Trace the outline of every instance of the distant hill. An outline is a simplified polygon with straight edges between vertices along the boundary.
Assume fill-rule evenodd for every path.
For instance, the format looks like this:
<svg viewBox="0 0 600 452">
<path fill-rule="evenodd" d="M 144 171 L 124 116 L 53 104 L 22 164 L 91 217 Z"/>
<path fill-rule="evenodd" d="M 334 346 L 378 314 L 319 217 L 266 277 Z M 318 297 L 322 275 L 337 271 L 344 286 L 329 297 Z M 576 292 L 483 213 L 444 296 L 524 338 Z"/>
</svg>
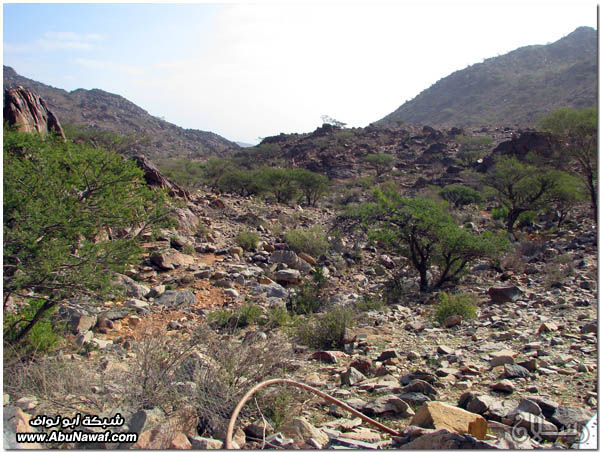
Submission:
<svg viewBox="0 0 600 452">
<path fill-rule="evenodd" d="M 542 115 L 561 107 L 592 107 L 596 105 L 597 91 L 597 31 L 590 27 L 580 27 L 562 39 L 547 45 L 534 45 L 520 48 L 502 56 L 491 58 L 445 77 L 393 112 L 374 124 L 382 126 L 396 124 L 399 120 L 413 124 L 426 124 L 438 127 L 518 126 L 533 126 Z"/>
<path fill-rule="evenodd" d="M 30 89 L 45 99 L 49 107 L 58 117 L 61 123 L 71 123 L 84 125 L 99 129 L 112 131 L 125 135 L 133 134 L 147 136 L 150 140 L 141 151 L 148 157 L 154 159 L 178 158 L 199 159 L 217 155 L 228 155 L 232 150 L 239 149 L 238 145 L 212 132 L 182 128 L 149 114 L 144 110 L 121 96 L 96 89 L 89 90 L 79 89 L 69 92 L 18 75 L 13 68 L 4 65 L 3 70 L 4 88 L 20 86 Z"/>
</svg>

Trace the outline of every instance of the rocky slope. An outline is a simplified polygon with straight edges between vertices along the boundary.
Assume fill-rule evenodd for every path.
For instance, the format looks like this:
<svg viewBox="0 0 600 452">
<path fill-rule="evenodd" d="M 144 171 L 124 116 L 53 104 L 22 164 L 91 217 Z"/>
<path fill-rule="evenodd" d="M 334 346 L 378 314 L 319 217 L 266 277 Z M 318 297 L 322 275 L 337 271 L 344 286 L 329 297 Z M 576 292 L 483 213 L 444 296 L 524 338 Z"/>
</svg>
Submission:
<svg viewBox="0 0 600 452">
<path fill-rule="evenodd" d="M 163 158 L 178 158 L 197 159 L 209 156 L 223 156 L 238 148 L 238 145 L 214 133 L 191 129 L 184 129 L 168 122 L 150 115 L 144 110 L 121 96 L 96 89 L 89 90 L 79 89 L 69 92 L 18 75 L 13 68 L 4 66 L 3 71 L 4 88 L 22 86 L 31 90 L 45 99 L 49 107 L 61 120 L 63 124 L 70 123 L 88 126 L 93 128 L 112 131 L 124 135 L 143 136 L 149 138 L 149 143 L 143 145 L 143 154 L 152 159 Z"/>
<path fill-rule="evenodd" d="M 428 124 L 437 127 L 447 126 L 472 127 L 499 125 L 518 126 L 532 126 L 544 114 L 561 107 L 592 107 L 596 105 L 597 91 L 597 31 L 589 27 L 580 27 L 570 34 L 552 44 L 527 46 L 498 57 L 486 59 L 483 63 L 475 64 L 445 77 L 376 123 L 380 125 L 393 125 L 399 120 L 409 123 Z"/>
<path fill-rule="evenodd" d="M 164 231 L 160 237 L 146 237 L 144 264 L 115 279 L 126 295 L 93 308 L 73 299 L 58 313 L 68 324 L 67 338 L 75 348 L 60 355 L 58 363 L 42 362 L 47 372 L 58 366 L 86 382 L 85 386 L 58 385 L 53 393 L 40 393 L 36 388 L 16 393 L 18 379 L 5 384 L 5 417 L 15 429 L 37 414 L 48 413 L 73 416 L 78 410 L 109 418 L 119 412 L 127 422 L 116 431 L 140 433 L 135 448 L 221 448 L 231 403 L 212 381 L 205 400 L 197 397 L 207 375 L 225 351 L 234 346 L 235 361 L 267 366 L 267 357 L 277 361 L 277 372 L 262 375 L 261 380 L 279 375 L 311 385 L 384 424 L 398 434 L 387 434 L 312 394 L 279 387 L 256 401 L 261 411 L 251 410 L 237 423 L 233 445 L 260 449 L 264 433 L 268 447 L 299 448 L 550 448 L 573 444 L 597 407 L 597 317 L 596 294 L 597 254 L 595 230 L 590 220 L 580 216 L 564 231 L 541 236 L 534 228 L 499 269 L 477 262 L 457 289 L 471 293 L 480 300 L 478 316 L 472 320 L 455 318 L 440 326 L 432 320 L 436 297 L 419 293 L 415 275 L 401 270 L 403 256 L 386 254 L 360 236 L 330 237 L 331 248 L 323 258 L 299 257 L 282 241 L 282 231 L 321 224 L 327 231 L 336 213 L 329 207 L 305 208 L 266 204 L 259 200 L 198 192 L 178 211 L 179 225 L 176 231 Z M 395 303 L 382 309 L 363 310 L 357 317 L 357 324 L 347 332 L 344 350 L 308 349 L 269 319 L 274 308 L 285 306 L 288 298 L 318 265 L 326 267 L 327 283 L 323 292 L 329 303 L 350 309 L 367 296 L 377 296 L 390 277 L 401 278 L 405 290 Z M 170 374 L 168 381 L 192 405 L 168 413 L 156 407 L 133 408 L 140 405 L 122 398 L 148 367 L 147 355 L 159 361 L 163 348 L 187 343 L 201 325 L 222 318 L 214 313 L 237 312 L 248 304 L 258 307 L 260 315 L 232 332 L 223 329 L 183 361 L 185 372 Z M 245 251 L 234 242 L 237 233 L 251 229 L 261 237 L 256 250 Z M 493 220 L 483 212 L 469 211 L 473 228 L 481 230 L 492 228 Z M 272 421 L 282 415 L 279 425 Z"/>
</svg>

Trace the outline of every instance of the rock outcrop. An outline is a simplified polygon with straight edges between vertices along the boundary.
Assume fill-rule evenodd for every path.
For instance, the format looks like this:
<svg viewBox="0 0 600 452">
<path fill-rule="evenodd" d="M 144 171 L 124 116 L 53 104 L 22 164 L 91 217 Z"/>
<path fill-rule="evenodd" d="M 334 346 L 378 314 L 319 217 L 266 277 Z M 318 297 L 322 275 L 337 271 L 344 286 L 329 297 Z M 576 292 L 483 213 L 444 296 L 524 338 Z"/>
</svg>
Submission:
<svg viewBox="0 0 600 452">
<path fill-rule="evenodd" d="M 176 197 L 180 197 L 186 200 L 190 200 L 190 193 L 185 189 L 181 187 L 174 182 L 167 179 L 156 167 L 150 160 L 143 156 L 133 156 L 132 158 L 136 163 L 144 172 L 144 176 L 147 184 L 151 186 L 156 186 L 167 189 L 170 195 Z"/>
<path fill-rule="evenodd" d="M 20 130 L 25 132 L 45 134 L 51 132 L 55 133 L 65 139 L 64 132 L 57 117 L 52 111 L 48 109 L 46 102 L 39 96 L 29 90 L 20 86 L 12 89 L 5 89 L 4 94 L 4 110 L 3 108 L 4 120 L 11 126 L 15 126 Z"/>
</svg>

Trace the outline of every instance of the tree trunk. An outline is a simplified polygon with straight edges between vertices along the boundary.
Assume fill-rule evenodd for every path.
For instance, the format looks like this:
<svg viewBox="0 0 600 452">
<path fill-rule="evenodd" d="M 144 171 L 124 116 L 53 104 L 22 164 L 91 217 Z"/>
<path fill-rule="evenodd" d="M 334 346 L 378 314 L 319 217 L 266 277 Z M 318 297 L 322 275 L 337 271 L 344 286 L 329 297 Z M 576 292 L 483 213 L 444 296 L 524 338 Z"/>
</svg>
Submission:
<svg viewBox="0 0 600 452">
<path fill-rule="evenodd" d="M 56 301 L 50 300 L 45 300 L 44 304 L 40 307 L 36 313 L 33 318 L 26 326 L 21 329 L 13 340 L 9 341 L 10 344 L 15 344 L 19 342 L 24 339 L 29 332 L 37 323 L 45 312 L 56 305 Z"/>
<path fill-rule="evenodd" d="M 427 272 L 427 268 L 426 267 L 422 267 L 418 269 L 420 277 L 420 292 L 427 292 L 428 288 Z"/>
</svg>

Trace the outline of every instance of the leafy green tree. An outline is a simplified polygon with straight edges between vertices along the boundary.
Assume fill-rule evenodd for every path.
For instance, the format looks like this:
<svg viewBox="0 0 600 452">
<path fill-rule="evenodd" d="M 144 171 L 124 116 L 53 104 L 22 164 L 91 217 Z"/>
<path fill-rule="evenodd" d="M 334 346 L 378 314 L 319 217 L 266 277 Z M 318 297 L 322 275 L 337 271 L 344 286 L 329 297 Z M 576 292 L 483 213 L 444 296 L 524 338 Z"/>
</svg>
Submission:
<svg viewBox="0 0 600 452">
<path fill-rule="evenodd" d="M 281 147 L 275 143 L 262 143 L 256 146 L 245 148 L 238 151 L 234 154 L 233 159 L 236 165 L 244 168 L 251 169 L 257 168 L 275 160 L 276 159 L 281 156 L 282 152 Z"/>
<path fill-rule="evenodd" d="M 216 158 L 212 158 L 204 162 L 203 169 L 203 179 L 210 187 L 214 189 L 218 187 L 221 179 L 226 172 L 230 169 L 234 167 L 233 163 L 229 159 Z"/>
<path fill-rule="evenodd" d="M 246 196 L 258 194 L 264 190 L 262 182 L 257 171 L 251 171 L 235 168 L 226 171 L 220 178 L 217 186 L 221 191 L 226 192 L 236 193 L 242 196 Z"/>
<path fill-rule="evenodd" d="M 554 210 L 555 216 L 557 220 L 557 228 L 560 228 L 568 216 L 575 206 L 585 199 L 585 189 L 582 185 L 581 180 L 566 173 L 562 173 L 556 182 L 556 184 L 550 194 L 550 202 L 552 210 Z"/>
<path fill-rule="evenodd" d="M 508 233 L 513 234 L 514 224 L 523 212 L 537 210 L 542 207 L 548 202 L 562 172 L 548 168 L 542 170 L 538 167 L 519 162 L 515 157 L 502 157 L 497 159 L 493 168 L 481 178 L 483 184 L 492 188 L 496 200 L 507 209 L 506 224 Z"/>
<path fill-rule="evenodd" d="M 257 176 L 265 190 L 274 195 L 277 202 L 286 203 L 292 200 L 297 194 L 297 185 L 294 176 L 293 170 L 281 168 L 273 168 L 265 167 L 258 170 Z"/>
<path fill-rule="evenodd" d="M 393 155 L 387 154 L 380 153 L 376 154 L 372 154 L 368 155 L 363 160 L 372 167 L 376 172 L 376 176 L 379 177 L 385 173 L 391 171 L 393 163 L 395 159 Z"/>
<path fill-rule="evenodd" d="M 330 185 L 329 179 L 325 176 L 313 172 L 305 169 L 294 169 L 292 176 L 296 183 L 299 189 L 303 194 L 307 204 L 314 207 L 316 204 L 328 190 Z"/>
<path fill-rule="evenodd" d="M 136 262 L 141 254 L 141 235 L 160 225 L 168 225 L 170 216 L 166 193 L 161 190 L 151 190 L 146 186 L 142 171 L 132 162 L 113 152 L 51 137 L 44 138 L 33 134 L 26 134 L 4 129 L 4 233 L 3 277 L 5 302 L 12 293 L 27 301 L 18 310 L 10 325 L 5 325 L 5 341 L 12 344 L 22 341 L 34 327 L 64 300 L 71 297 L 84 295 L 93 300 L 100 299 L 114 290 L 111 280 L 113 271 L 122 272 L 130 264 Z"/>
<path fill-rule="evenodd" d="M 447 283 L 459 281 L 468 264 L 479 258 L 496 257 L 507 247 L 507 241 L 504 237 L 487 232 L 477 235 L 461 228 L 446 210 L 444 204 L 428 199 L 402 197 L 395 192 L 385 193 L 375 190 L 375 201 L 350 208 L 339 217 L 343 222 L 359 225 L 368 232 L 371 238 L 392 249 L 399 251 L 408 257 L 409 261 L 418 273 L 420 278 L 420 291 L 426 291 L 432 288 L 439 288 Z M 437 280 L 431 285 L 428 279 L 428 272 L 434 264 L 438 266 Z"/>
<path fill-rule="evenodd" d="M 122 135 L 116 132 L 100 129 L 93 128 L 85 125 L 70 123 L 63 123 L 63 129 L 67 138 L 75 143 L 79 143 L 86 144 L 95 148 L 111 149 L 113 151 L 121 154 L 128 155 L 142 150 L 144 146 L 148 145 L 151 140 L 147 137 L 134 134 Z"/>
<path fill-rule="evenodd" d="M 440 196 L 447 201 L 453 203 L 454 207 L 457 208 L 467 205 L 480 202 L 483 200 L 481 193 L 469 187 L 461 185 L 450 185 L 443 188 L 440 192 Z"/>
<path fill-rule="evenodd" d="M 202 181 L 204 176 L 204 162 L 190 161 L 187 159 L 168 159 L 168 160 L 155 161 L 157 167 L 165 177 L 188 189 L 198 188 L 202 185 Z"/>
<path fill-rule="evenodd" d="M 573 169 L 583 180 L 587 189 L 595 221 L 597 222 L 597 179 L 598 165 L 597 142 L 597 112 L 595 108 L 578 109 L 562 108 L 551 113 L 542 119 L 540 123 L 541 128 L 563 139 L 562 153 L 557 158 L 563 162 L 568 162 L 573 165 Z"/>
</svg>

